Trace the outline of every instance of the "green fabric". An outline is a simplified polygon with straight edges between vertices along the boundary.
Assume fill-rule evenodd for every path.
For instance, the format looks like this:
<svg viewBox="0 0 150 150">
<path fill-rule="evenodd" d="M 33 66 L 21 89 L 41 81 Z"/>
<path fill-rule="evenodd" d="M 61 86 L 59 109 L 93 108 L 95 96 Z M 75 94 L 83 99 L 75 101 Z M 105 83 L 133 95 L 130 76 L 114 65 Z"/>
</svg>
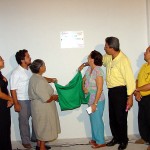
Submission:
<svg viewBox="0 0 150 150">
<path fill-rule="evenodd" d="M 82 77 L 81 72 L 78 72 L 70 82 L 65 86 L 60 85 L 56 83 L 55 84 L 56 89 L 58 94 L 59 99 L 58 99 L 60 107 L 62 111 L 67 110 L 71 110 L 77 108 L 81 106 L 81 104 L 87 104 L 89 100 L 89 93 L 85 99 L 85 95 L 82 88 Z"/>
</svg>

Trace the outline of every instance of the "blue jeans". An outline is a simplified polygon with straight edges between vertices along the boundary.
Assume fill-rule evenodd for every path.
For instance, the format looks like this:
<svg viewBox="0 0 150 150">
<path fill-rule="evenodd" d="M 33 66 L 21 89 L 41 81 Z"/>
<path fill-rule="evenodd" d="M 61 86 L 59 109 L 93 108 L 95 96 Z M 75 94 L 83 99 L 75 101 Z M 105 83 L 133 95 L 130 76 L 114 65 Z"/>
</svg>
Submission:
<svg viewBox="0 0 150 150">
<path fill-rule="evenodd" d="M 19 122 L 19 126 L 21 139 L 23 144 L 30 144 L 30 129 L 29 120 L 31 116 L 31 101 L 29 100 L 19 100 L 19 102 L 21 106 L 21 111 L 17 114 L 19 114 L 19 119 L 18 117 Z M 32 125 L 32 134 L 31 139 L 36 139 L 35 133 Z"/>
<path fill-rule="evenodd" d="M 105 104 L 105 100 L 101 101 L 99 101 L 97 106 L 97 110 L 93 113 L 92 113 L 88 116 L 90 116 L 91 129 L 92 133 L 92 140 L 95 140 L 97 144 L 103 144 L 105 143 L 104 134 L 104 125 L 102 117 L 103 117 L 104 106 Z"/>
</svg>

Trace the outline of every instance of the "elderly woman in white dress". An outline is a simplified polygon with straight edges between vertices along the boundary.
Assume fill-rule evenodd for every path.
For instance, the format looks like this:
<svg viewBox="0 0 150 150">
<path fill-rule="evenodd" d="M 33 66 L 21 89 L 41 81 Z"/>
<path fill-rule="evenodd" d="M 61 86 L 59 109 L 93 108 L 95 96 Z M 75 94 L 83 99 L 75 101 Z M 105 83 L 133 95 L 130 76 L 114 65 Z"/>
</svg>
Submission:
<svg viewBox="0 0 150 150">
<path fill-rule="evenodd" d="M 37 143 L 36 150 L 46 150 L 49 148 L 46 148 L 45 143 L 47 141 L 51 141 L 57 138 L 59 133 L 60 133 L 60 126 L 59 119 L 55 102 L 55 100 L 58 100 L 58 95 L 54 95 L 54 91 L 52 87 L 42 75 L 46 70 L 46 68 L 45 64 L 42 60 L 38 59 L 37 59 L 33 61 L 33 62 L 30 66 L 30 68 L 33 73 L 32 77 L 30 78 L 29 85 L 29 89 L 28 91 L 31 102 L 31 109 L 33 121 L 33 124 L 35 131 L 36 136 L 38 141 Z"/>
</svg>

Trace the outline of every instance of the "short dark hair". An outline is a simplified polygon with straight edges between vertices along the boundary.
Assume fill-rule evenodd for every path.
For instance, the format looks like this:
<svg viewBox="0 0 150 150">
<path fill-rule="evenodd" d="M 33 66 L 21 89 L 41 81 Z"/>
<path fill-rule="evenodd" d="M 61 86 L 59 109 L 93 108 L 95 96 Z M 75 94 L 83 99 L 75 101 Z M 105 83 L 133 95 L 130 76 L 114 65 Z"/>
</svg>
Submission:
<svg viewBox="0 0 150 150">
<path fill-rule="evenodd" d="M 44 61 L 40 59 L 37 59 L 33 61 L 30 66 L 29 66 L 33 74 L 34 73 L 39 73 L 40 67 L 44 65 Z"/>
<path fill-rule="evenodd" d="M 93 50 L 90 54 L 90 56 L 93 60 L 94 58 L 94 64 L 98 66 L 102 66 L 103 62 L 102 64 L 102 54 L 99 52 L 95 50 Z"/>
<path fill-rule="evenodd" d="M 109 47 L 114 49 L 115 51 L 119 51 L 120 50 L 120 46 L 119 39 L 115 37 L 107 37 L 105 40 L 105 41 L 108 45 Z"/>
<path fill-rule="evenodd" d="M 16 58 L 17 63 L 20 65 L 23 63 L 20 61 L 25 59 L 25 53 L 29 52 L 25 49 L 22 50 L 19 50 L 16 54 L 15 56 Z"/>
</svg>

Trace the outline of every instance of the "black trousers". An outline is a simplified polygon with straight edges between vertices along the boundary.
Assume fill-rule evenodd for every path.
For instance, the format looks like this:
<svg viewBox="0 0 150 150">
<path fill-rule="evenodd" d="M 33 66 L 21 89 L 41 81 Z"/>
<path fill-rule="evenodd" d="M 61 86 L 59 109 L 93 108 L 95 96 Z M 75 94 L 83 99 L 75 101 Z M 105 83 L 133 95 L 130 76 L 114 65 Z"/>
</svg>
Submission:
<svg viewBox="0 0 150 150">
<path fill-rule="evenodd" d="M 11 122 L 10 109 L 6 107 L 1 107 L 1 102 L 0 105 L 0 150 L 12 150 L 11 139 Z M 0 101 L 2 101 L 1 99 Z"/>
<path fill-rule="evenodd" d="M 117 86 L 119 87 L 110 88 L 108 92 L 109 102 L 109 115 L 110 127 L 112 134 L 113 137 L 120 143 L 126 143 L 128 142 L 127 131 L 127 118 L 128 112 L 124 111 L 126 110 L 127 100 L 127 90 L 126 86 Z"/>
<path fill-rule="evenodd" d="M 150 143 L 150 95 L 142 97 L 141 101 L 139 102 L 138 103 L 139 107 L 138 118 L 139 132 L 141 136 L 145 141 Z"/>
</svg>

